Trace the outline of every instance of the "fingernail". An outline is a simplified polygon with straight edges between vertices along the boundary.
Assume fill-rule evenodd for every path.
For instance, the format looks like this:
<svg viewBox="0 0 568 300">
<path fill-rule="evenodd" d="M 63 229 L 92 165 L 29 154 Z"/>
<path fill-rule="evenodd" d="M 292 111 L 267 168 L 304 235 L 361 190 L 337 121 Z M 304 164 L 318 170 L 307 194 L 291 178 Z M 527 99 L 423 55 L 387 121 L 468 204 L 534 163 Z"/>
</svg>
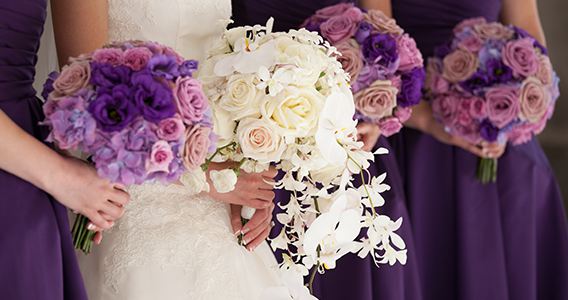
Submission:
<svg viewBox="0 0 568 300">
<path fill-rule="evenodd" d="M 241 229 L 241 233 L 244 235 L 248 233 L 250 230 L 249 228 L 245 227 Z"/>
<path fill-rule="evenodd" d="M 110 222 L 110 228 L 112 228 L 115 224 L 115 222 Z"/>
<path fill-rule="evenodd" d="M 87 226 L 87 230 L 93 231 L 95 229 L 95 225 L 93 223 L 89 223 Z"/>
<path fill-rule="evenodd" d="M 234 233 L 235 236 L 240 236 L 238 235 L 242 234 L 241 230 L 238 230 L 235 232 Z"/>
</svg>

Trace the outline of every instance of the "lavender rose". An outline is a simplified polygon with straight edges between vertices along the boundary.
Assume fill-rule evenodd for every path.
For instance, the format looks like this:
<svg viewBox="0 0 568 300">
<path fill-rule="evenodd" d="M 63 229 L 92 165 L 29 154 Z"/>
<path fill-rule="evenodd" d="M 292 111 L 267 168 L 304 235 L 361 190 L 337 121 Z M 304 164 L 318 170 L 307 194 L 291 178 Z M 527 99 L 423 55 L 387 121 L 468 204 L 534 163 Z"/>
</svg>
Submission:
<svg viewBox="0 0 568 300">
<path fill-rule="evenodd" d="M 473 97 L 469 99 L 471 99 L 470 112 L 469 112 L 472 117 L 479 120 L 479 119 L 483 119 L 487 117 L 486 105 L 484 99 L 479 97 Z"/>
<path fill-rule="evenodd" d="M 489 119 L 493 124 L 499 128 L 503 128 L 518 117 L 519 111 L 519 93 L 518 88 L 507 86 L 500 86 L 488 90 L 485 95 L 487 112 Z"/>
<path fill-rule="evenodd" d="M 524 38 L 522 39 L 508 42 L 502 50 L 502 55 L 504 63 L 513 70 L 513 74 L 517 77 L 523 76 L 528 77 L 536 74 L 539 66 L 539 61 L 533 45 L 533 41 L 529 38 Z"/>
<path fill-rule="evenodd" d="M 457 25 L 455 27 L 453 30 L 454 34 L 457 34 L 461 32 L 467 28 L 472 27 L 476 25 L 485 24 L 486 22 L 485 18 L 481 17 L 477 18 L 475 18 L 467 19 L 461 22 Z"/>
<path fill-rule="evenodd" d="M 209 107 L 206 96 L 204 94 L 200 83 L 195 79 L 188 77 L 181 77 L 176 80 L 176 85 L 174 89 L 174 98 L 183 121 L 187 124 L 193 124 L 202 120 Z"/>
<path fill-rule="evenodd" d="M 152 75 L 148 73 L 138 73 L 133 76 L 132 81 L 134 85 L 134 101 L 138 109 L 142 114 L 145 119 L 151 122 L 158 122 L 162 120 L 173 116 L 176 112 L 176 108 L 173 95 L 171 89 L 163 83 L 156 81 Z"/>
<path fill-rule="evenodd" d="M 446 93 L 448 94 L 443 94 L 436 98 L 432 102 L 432 109 L 434 114 L 441 122 L 447 126 L 451 126 L 457 123 L 457 117 L 459 110 L 458 104 L 460 99 L 458 95 L 454 93 Z"/>
<path fill-rule="evenodd" d="M 180 116 L 176 115 L 176 116 L 162 120 L 158 125 L 157 136 L 161 139 L 168 141 L 177 141 L 183 136 L 185 129 L 183 122 Z"/>
<path fill-rule="evenodd" d="M 374 29 L 380 33 L 386 34 L 390 34 L 398 36 L 403 34 L 403 30 L 397 25 L 395 20 L 387 16 L 379 10 L 369 10 L 364 16 L 364 20 L 370 24 Z"/>
<path fill-rule="evenodd" d="M 110 132 L 122 130 L 124 128 L 134 119 L 138 112 L 131 100 L 132 96 L 132 93 L 129 87 L 125 85 L 118 85 L 109 91 L 101 91 L 95 100 L 89 104 L 88 110 L 96 120 L 99 126 L 103 131 Z"/>
<path fill-rule="evenodd" d="M 411 116 L 412 112 L 412 108 L 408 107 L 396 107 L 395 111 L 394 112 L 394 116 L 398 118 L 398 120 L 402 123 L 406 122 Z"/>
<path fill-rule="evenodd" d="M 399 132 L 402 127 L 403 127 L 401 123 L 398 118 L 394 117 L 389 117 L 381 120 L 378 124 L 379 127 L 382 135 L 386 137 L 389 137 Z"/>
<path fill-rule="evenodd" d="M 397 39 L 398 50 L 400 59 L 399 68 L 400 71 L 405 72 L 409 71 L 415 68 L 421 68 L 423 65 L 423 58 L 421 53 L 417 48 L 415 40 L 408 35 L 409 34 L 404 34 Z"/>
<path fill-rule="evenodd" d="M 210 144 L 210 140 L 211 128 L 202 126 L 198 124 L 191 127 L 187 128 L 186 133 L 186 141 L 183 154 L 184 162 L 185 167 L 190 170 L 194 170 L 205 162 L 208 152 Z"/>
<path fill-rule="evenodd" d="M 479 35 L 482 39 L 505 40 L 507 40 L 513 37 L 514 33 L 511 29 L 501 24 L 496 22 L 481 24 L 473 26 L 474 29 Z"/>
<path fill-rule="evenodd" d="M 130 68 L 134 71 L 139 71 L 146 67 L 153 54 L 150 50 L 144 47 L 137 47 L 126 50 L 124 53 L 124 64 Z"/>
<path fill-rule="evenodd" d="M 361 91 L 355 95 L 355 104 L 357 109 L 366 116 L 379 121 L 381 118 L 391 116 L 393 113 L 393 109 L 397 106 L 396 97 L 398 90 L 394 87 L 390 81 L 377 80 L 367 88 Z"/>
<path fill-rule="evenodd" d="M 353 82 L 356 81 L 358 76 L 362 69 L 364 65 L 364 58 L 359 47 L 353 40 L 349 40 L 336 45 L 337 50 L 342 54 L 338 57 L 338 61 L 342 64 L 343 69 L 350 75 Z"/>
<path fill-rule="evenodd" d="M 543 116 L 547 113 L 550 101 L 550 96 L 549 94 L 539 80 L 533 77 L 530 77 L 523 82 L 521 89 L 520 101 L 521 119 L 534 123 L 538 122 Z"/>
<path fill-rule="evenodd" d="M 92 57 L 93 61 L 99 63 L 105 64 L 109 64 L 115 66 L 123 64 L 124 58 L 123 56 L 124 54 L 122 50 L 118 48 L 101 48 L 103 49 L 98 49 L 93 52 Z"/>
<path fill-rule="evenodd" d="M 341 15 L 332 17 L 321 25 L 320 29 L 322 36 L 328 40 L 332 43 L 338 43 L 343 41 L 351 37 L 355 34 L 358 29 L 358 23 L 362 18 L 362 14 L 360 10 L 355 8 L 352 8 Z"/>
<path fill-rule="evenodd" d="M 457 46 L 458 47 L 465 50 L 469 51 L 473 53 L 477 53 L 482 49 L 483 45 L 483 40 L 481 40 L 481 38 L 474 34 L 470 34 L 470 35 L 462 39 Z"/>
<path fill-rule="evenodd" d="M 87 86 L 90 80 L 91 73 L 91 69 L 89 64 L 85 62 L 79 62 L 63 67 L 63 68 L 61 73 L 53 83 L 53 88 L 55 92 L 58 96 L 71 95 L 83 88 Z"/>
<path fill-rule="evenodd" d="M 542 83 L 543 85 L 548 86 L 552 84 L 553 82 L 553 72 L 551 63 L 550 58 L 544 55 L 540 55 L 538 58 L 539 64 L 538 70 L 536 76 Z"/>
<path fill-rule="evenodd" d="M 341 3 L 339 4 L 330 6 L 320 9 L 316 11 L 313 17 L 321 22 L 323 22 L 335 16 L 341 15 L 346 11 L 355 7 L 352 3 Z"/>
<path fill-rule="evenodd" d="M 477 57 L 472 53 L 466 50 L 461 49 L 457 49 L 457 50 L 447 55 L 443 60 L 443 75 L 449 82 L 456 83 L 467 79 L 474 74 L 477 68 L 479 63 Z"/>
</svg>

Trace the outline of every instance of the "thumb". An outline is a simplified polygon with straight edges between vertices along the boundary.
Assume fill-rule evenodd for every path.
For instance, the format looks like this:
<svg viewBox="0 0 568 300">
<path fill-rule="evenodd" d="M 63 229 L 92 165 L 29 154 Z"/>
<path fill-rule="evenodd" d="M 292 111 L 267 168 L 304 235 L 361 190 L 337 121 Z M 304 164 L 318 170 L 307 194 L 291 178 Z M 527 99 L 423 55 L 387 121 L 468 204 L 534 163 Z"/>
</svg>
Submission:
<svg viewBox="0 0 568 300">
<path fill-rule="evenodd" d="M 242 229 L 241 215 L 241 211 L 242 207 L 239 205 L 231 205 L 231 224 L 233 229 L 233 233 L 236 235 L 240 233 Z"/>
</svg>

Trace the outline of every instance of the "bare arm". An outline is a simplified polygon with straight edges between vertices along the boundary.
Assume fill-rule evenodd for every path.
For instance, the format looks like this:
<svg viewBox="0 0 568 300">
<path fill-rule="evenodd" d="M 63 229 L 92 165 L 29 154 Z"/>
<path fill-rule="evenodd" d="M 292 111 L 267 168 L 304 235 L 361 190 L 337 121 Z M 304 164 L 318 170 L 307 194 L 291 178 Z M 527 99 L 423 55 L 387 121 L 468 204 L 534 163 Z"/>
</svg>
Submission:
<svg viewBox="0 0 568 300">
<path fill-rule="evenodd" d="M 81 54 L 90 52 L 100 47 L 106 43 L 108 38 L 108 0 L 51 0 L 51 4 L 53 17 L 54 31 L 57 47 L 58 56 L 60 64 L 65 65 L 69 57 L 75 57 Z"/>
<path fill-rule="evenodd" d="M 503 4 L 501 14 L 501 21 L 506 24 L 512 24 L 525 30 L 537 39 L 541 44 L 546 45 L 546 41 L 539 17 L 537 2 L 536 0 L 503 0 Z"/>
<path fill-rule="evenodd" d="M 362 8 L 369 9 L 379 10 L 381 11 L 385 14 L 390 17 L 392 17 L 392 10 L 391 1 L 389 0 L 361 0 L 360 3 Z"/>
</svg>

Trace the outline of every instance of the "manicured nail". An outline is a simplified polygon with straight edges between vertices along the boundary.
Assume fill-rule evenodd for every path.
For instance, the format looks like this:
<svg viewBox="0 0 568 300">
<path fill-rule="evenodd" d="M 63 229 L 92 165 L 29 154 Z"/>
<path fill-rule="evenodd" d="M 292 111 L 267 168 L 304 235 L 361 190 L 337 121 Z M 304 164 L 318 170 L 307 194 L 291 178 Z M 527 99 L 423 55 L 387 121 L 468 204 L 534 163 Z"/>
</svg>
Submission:
<svg viewBox="0 0 568 300">
<path fill-rule="evenodd" d="M 241 230 L 236 230 L 238 231 L 234 232 L 234 235 L 237 236 L 241 235 L 242 234 Z"/>
<path fill-rule="evenodd" d="M 89 223 L 87 227 L 87 229 L 91 231 L 95 230 L 96 227 L 95 226 L 93 223 Z"/>
<path fill-rule="evenodd" d="M 241 233 L 244 235 L 248 233 L 250 230 L 248 227 L 245 227 L 241 229 Z"/>
</svg>

